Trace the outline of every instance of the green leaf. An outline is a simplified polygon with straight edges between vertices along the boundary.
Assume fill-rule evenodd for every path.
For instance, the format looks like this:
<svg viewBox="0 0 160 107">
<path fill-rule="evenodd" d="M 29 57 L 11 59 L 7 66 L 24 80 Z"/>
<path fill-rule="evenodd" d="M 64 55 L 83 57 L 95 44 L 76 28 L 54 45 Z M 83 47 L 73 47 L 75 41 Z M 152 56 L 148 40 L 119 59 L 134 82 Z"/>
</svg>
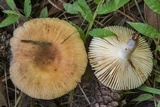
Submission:
<svg viewBox="0 0 160 107">
<path fill-rule="evenodd" d="M 93 1 L 97 4 L 100 4 L 98 3 L 102 0 L 95 0 Z"/>
<path fill-rule="evenodd" d="M 85 40 L 85 34 L 83 30 L 78 26 L 71 22 L 70 22 L 72 26 L 73 26 L 77 29 L 80 34 L 81 38 L 85 44 L 86 41 Z"/>
<path fill-rule="evenodd" d="M 97 14 L 107 14 L 111 12 L 115 11 L 124 5 L 128 2 L 130 1 L 128 0 L 113 0 L 104 4 L 100 7 L 98 8 L 100 9 L 97 9 L 97 12 L 96 10 Z"/>
<path fill-rule="evenodd" d="M 135 29 L 142 34 L 148 37 L 153 38 L 160 38 L 160 34 L 157 29 L 156 29 L 150 25 L 149 25 L 145 23 L 129 22 L 126 22 L 129 24 Z"/>
<path fill-rule="evenodd" d="M 157 59 L 153 59 L 153 65 L 157 65 Z M 156 71 L 155 70 L 155 72 L 156 72 Z"/>
<path fill-rule="evenodd" d="M 28 18 L 30 16 L 31 12 L 31 7 L 32 9 L 31 5 L 31 1 L 29 0 L 25 0 L 24 5 L 24 9 L 25 17 Z"/>
<path fill-rule="evenodd" d="M 78 14 L 79 8 L 78 3 L 76 2 L 72 3 L 74 4 L 66 3 L 63 4 L 64 8 L 67 12 L 67 13 L 74 14 Z"/>
<path fill-rule="evenodd" d="M 160 107 L 160 103 L 159 101 L 157 107 Z"/>
<path fill-rule="evenodd" d="M 44 9 L 43 7 L 43 10 L 41 12 L 39 17 L 42 18 L 47 18 L 48 16 L 48 10 L 46 6 Z"/>
<path fill-rule="evenodd" d="M 156 50 L 160 51 L 160 47 L 159 44 L 156 48 Z"/>
<path fill-rule="evenodd" d="M 93 20 L 93 15 L 91 10 L 88 5 L 87 6 L 86 0 L 78 0 L 79 10 L 79 11 L 85 20 L 87 20 L 90 24 Z"/>
<path fill-rule="evenodd" d="M 144 1 L 148 6 L 148 7 L 154 11 L 155 12 L 159 14 L 160 14 L 160 0 L 144 0 Z"/>
<path fill-rule="evenodd" d="M 69 13 L 72 14 L 76 14 L 80 13 L 85 20 L 87 20 L 90 24 L 93 20 L 93 17 L 92 12 L 87 4 L 85 0 L 77 0 L 79 1 L 72 3 L 74 4 L 65 3 L 64 6 L 65 10 Z"/>
<path fill-rule="evenodd" d="M 127 94 L 136 94 L 138 92 L 129 91 L 127 91 L 123 93 Z"/>
<path fill-rule="evenodd" d="M 155 77 L 154 79 L 156 82 L 160 82 L 160 77 Z"/>
<path fill-rule="evenodd" d="M 16 15 L 20 15 L 20 16 L 22 15 L 14 11 L 10 10 L 3 10 L 3 13 L 9 14 L 12 15 L 10 14 Z"/>
<path fill-rule="evenodd" d="M 154 97 L 150 94 L 142 94 L 140 95 L 136 98 L 135 98 L 131 101 L 137 101 L 139 103 L 150 99 Z"/>
<path fill-rule="evenodd" d="M 153 88 L 146 86 L 142 86 L 138 88 L 140 90 L 154 94 L 160 94 L 160 90 L 155 88 Z"/>
<path fill-rule="evenodd" d="M 21 17 L 17 15 L 11 15 L 9 16 L 0 23 L 0 28 L 5 27 L 14 23 L 17 21 L 19 21 L 17 20 Z"/>
<path fill-rule="evenodd" d="M 16 8 L 15 4 L 13 0 L 6 0 L 6 2 L 11 9 L 14 10 Z"/>
<path fill-rule="evenodd" d="M 100 37 L 101 38 L 110 36 L 114 36 L 116 35 L 112 32 L 106 29 L 102 29 L 98 28 L 97 29 L 93 29 L 90 31 L 89 32 L 90 35 L 94 37 Z"/>
<path fill-rule="evenodd" d="M 154 72 L 158 74 L 160 74 L 160 71 L 158 70 L 153 69 Z M 156 61 L 157 61 L 157 60 L 156 59 Z"/>
</svg>

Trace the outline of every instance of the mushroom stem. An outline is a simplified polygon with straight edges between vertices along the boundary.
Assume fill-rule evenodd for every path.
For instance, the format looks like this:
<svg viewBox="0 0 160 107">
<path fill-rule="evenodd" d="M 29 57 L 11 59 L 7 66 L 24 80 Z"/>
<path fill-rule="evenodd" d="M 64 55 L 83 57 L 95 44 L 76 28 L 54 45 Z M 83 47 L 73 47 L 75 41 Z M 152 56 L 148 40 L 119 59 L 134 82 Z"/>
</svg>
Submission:
<svg viewBox="0 0 160 107">
<path fill-rule="evenodd" d="M 49 42 L 39 41 L 27 40 L 21 40 L 21 42 L 34 44 L 34 45 L 43 46 L 51 46 L 53 44 Z"/>
<path fill-rule="evenodd" d="M 133 33 L 130 38 L 127 42 L 124 48 L 120 53 L 121 58 L 125 60 L 131 59 L 130 58 L 131 54 L 133 53 L 137 46 L 139 38 L 139 34 L 137 33 Z"/>
</svg>

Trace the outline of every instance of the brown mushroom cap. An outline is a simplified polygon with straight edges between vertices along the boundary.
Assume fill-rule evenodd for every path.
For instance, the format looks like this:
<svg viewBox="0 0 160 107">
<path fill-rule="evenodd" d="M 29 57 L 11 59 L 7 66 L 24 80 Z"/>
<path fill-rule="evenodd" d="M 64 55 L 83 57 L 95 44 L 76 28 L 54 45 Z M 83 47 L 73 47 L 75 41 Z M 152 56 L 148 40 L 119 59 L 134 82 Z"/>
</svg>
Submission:
<svg viewBox="0 0 160 107">
<path fill-rule="evenodd" d="M 63 20 L 59 20 L 58 18 L 47 18 L 41 19 L 34 19 L 27 22 L 22 26 L 15 30 L 10 42 L 13 57 L 11 62 L 10 71 L 10 77 L 15 86 L 19 88 L 23 92 L 32 97 L 42 99 L 53 99 L 61 96 L 72 90 L 76 87 L 78 82 L 80 82 L 81 78 L 85 71 L 87 64 L 87 56 L 84 45 L 76 28 L 71 25 L 67 22 Z"/>
<path fill-rule="evenodd" d="M 124 27 L 118 26 L 110 26 L 112 27 L 107 27 L 105 28 L 109 30 L 116 34 L 118 36 L 112 36 L 103 38 L 99 38 L 95 37 L 92 40 L 90 44 L 88 56 L 90 61 L 91 66 L 92 66 L 95 71 L 95 75 L 101 83 L 110 88 L 118 90 L 124 90 L 133 89 L 143 84 L 150 74 L 152 70 L 153 65 L 152 58 L 152 54 L 150 50 L 148 45 L 142 37 L 139 37 L 139 39 L 136 47 L 132 54 L 127 58 L 122 54 L 124 54 L 122 51 L 126 45 L 127 41 L 131 38 L 130 37 L 134 32 L 134 31 Z"/>
</svg>

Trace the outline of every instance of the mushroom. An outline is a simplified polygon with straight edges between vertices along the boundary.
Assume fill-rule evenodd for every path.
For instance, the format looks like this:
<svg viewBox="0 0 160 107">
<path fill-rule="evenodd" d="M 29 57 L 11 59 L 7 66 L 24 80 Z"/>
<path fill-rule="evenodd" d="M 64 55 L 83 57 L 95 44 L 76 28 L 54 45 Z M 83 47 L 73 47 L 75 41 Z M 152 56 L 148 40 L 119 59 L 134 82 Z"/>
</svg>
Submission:
<svg viewBox="0 0 160 107">
<path fill-rule="evenodd" d="M 147 43 L 146 43 L 145 39 L 141 37 L 137 32 L 136 34 L 133 30 L 120 26 L 109 26 L 111 27 L 106 27 L 106 29 L 111 31 L 117 35 L 115 36 L 106 37 L 102 38 L 94 37 L 91 42 L 89 47 L 89 51 L 88 55 L 90 63 L 92 67 L 95 71 L 94 73 L 98 80 L 104 85 L 110 88 L 118 90 L 127 90 L 136 88 L 143 84 L 150 74 L 152 70 L 153 65 L 152 58 L 152 54 Z"/>
<path fill-rule="evenodd" d="M 34 98 L 43 99 L 53 99 L 61 96 L 74 89 L 77 85 L 77 83 L 81 81 L 81 77 L 84 73 L 87 65 L 87 56 L 85 48 L 83 42 L 80 37 L 80 35 L 76 29 L 72 25 L 65 21 L 57 18 L 41 18 L 37 19 L 33 19 L 29 21 L 24 23 L 23 26 L 17 28 L 14 32 L 13 36 L 10 41 L 11 48 L 12 54 L 12 59 L 10 67 L 10 77 L 15 86 L 28 95 Z"/>
</svg>

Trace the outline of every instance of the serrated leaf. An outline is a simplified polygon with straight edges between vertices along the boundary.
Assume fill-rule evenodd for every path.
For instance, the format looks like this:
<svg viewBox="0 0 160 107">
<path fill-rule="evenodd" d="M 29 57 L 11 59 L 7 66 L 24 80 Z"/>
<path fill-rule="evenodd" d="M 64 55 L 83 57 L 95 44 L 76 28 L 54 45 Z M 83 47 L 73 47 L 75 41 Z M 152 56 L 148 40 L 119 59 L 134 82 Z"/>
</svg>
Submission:
<svg viewBox="0 0 160 107">
<path fill-rule="evenodd" d="M 16 15 L 22 15 L 14 11 L 10 10 L 3 10 L 3 13 Z"/>
<path fill-rule="evenodd" d="M 29 0 L 25 0 L 24 5 L 24 9 L 25 17 L 28 18 L 30 16 L 31 12 L 31 7 L 32 9 L 31 5 L 31 1 Z"/>
<path fill-rule="evenodd" d="M 150 99 L 154 97 L 150 94 L 142 94 L 140 95 L 136 98 L 132 99 L 132 101 L 137 101 L 139 103 Z"/>
<path fill-rule="evenodd" d="M 158 0 L 144 0 L 144 1 L 148 6 L 150 9 L 151 9 L 155 12 L 159 14 L 160 14 L 160 1 Z"/>
<path fill-rule="evenodd" d="M 79 3 L 75 2 L 72 4 L 68 3 L 64 3 L 63 5 L 64 9 L 68 12 L 66 13 L 74 14 L 78 14 L 79 8 L 78 4 Z"/>
<path fill-rule="evenodd" d="M 95 0 L 93 1 L 97 4 L 100 4 L 98 3 L 102 0 Z"/>
<path fill-rule="evenodd" d="M 150 25 L 149 25 L 145 23 L 129 22 L 126 22 L 129 24 L 136 30 L 142 34 L 148 37 L 153 38 L 160 38 L 160 34 L 157 29 L 156 29 Z"/>
<path fill-rule="evenodd" d="M 86 42 L 85 39 L 85 34 L 83 30 L 78 26 L 71 22 L 70 22 L 72 26 L 73 26 L 77 29 L 80 34 L 80 36 L 84 43 Z"/>
<path fill-rule="evenodd" d="M 87 20 L 90 24 L 93 20 L 93 17 L 92 12 L 88 5 L 87 6 L 86 0 L 78 0 L 78 5 L 80 9 L 79 10 L 79 11 L 85 20 Z"/>
<path fill-rule="evenodd" d="M 21 17 L 17 15 L 11 15 L 9 16 L 0 23 L 0 28 L 5 27 L 14 23 L 17 21 L 19 21 L 17 20 Z"/>
<path fill-rule="evenodd" d="M 111 12 L 115 11 L 124 5 L 128 2 L 130 1 L 128 0 L 113 0 L 104 4 L 100 7 L 99 6 L 99 10 L 98 8 L 96 12 L 98 14 L 107 14 Z"/>
<path fill-rule="evenodd" d="M 13 0 L 6 0 L 6 2 L 11 9 L 14 10 L 16 8 L 15 4 Z"/>
<path fill-rule="evenodd" d="M 158 94 L 159 95 L 160 94 L 160 90 L 158 89 L 146 86 L 142 86 L 138 88 L 140 90 L 154 94 Z"/>
<path fill-rule="evenodd" d="M 39 17 L 42 18 L 47 18 L 48 16 L 48 10 L 46 6 L 45 8 L 43 8 L 41 12 Z"/>
<path fill-rule="evenodd" d="M 114 36 L 116 35 L 112 32 L 106 29 L 102 29 L 98 28 L 97 29 L 93 29 L 90 31 L 89 32 L 90 35 L 94 37 L 100 37 L 101 38 L 110 36 Z"/>
</svg>

